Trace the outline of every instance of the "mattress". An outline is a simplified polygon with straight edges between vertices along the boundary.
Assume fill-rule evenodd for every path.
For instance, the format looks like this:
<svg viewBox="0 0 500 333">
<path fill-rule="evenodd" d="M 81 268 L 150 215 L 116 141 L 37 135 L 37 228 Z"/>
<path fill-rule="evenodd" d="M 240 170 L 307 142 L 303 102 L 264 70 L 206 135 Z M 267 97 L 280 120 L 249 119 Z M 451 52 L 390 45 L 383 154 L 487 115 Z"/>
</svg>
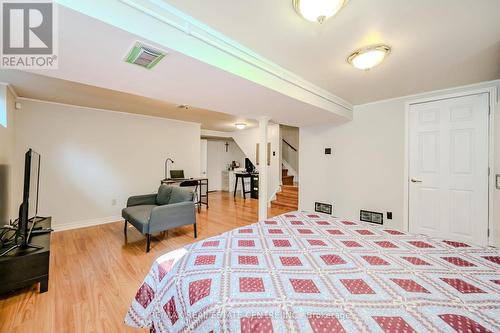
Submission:
<svg viewBox="0 0 500 333">
<path fill-rule="evenodd" d="M 293 212 L 230 231 L 215 237 L 196 242 L 178 250 L 163 255 L 157 259 L 138 290 L 126 315 L 125 323 L 133 327 L 147 328 L 154 332 L 346 332 L 500 332 L 500 254 L 497 249 L 481 247 L 451 240 L 436 239 L 362 222 L 343 220 L 324 215 L 304 212 Z"/>
</svg>

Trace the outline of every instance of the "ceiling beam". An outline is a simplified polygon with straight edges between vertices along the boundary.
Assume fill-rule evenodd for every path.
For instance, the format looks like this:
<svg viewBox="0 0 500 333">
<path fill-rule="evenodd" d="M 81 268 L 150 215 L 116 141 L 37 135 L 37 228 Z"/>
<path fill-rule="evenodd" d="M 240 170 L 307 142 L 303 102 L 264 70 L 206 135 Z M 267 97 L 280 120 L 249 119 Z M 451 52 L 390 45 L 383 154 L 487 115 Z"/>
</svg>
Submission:
<svg viewBox="0 0 500 333">
<path fill-rule="evenodd" d="M 272 90 L 294 99 L 311 105 L 334 114 L 345 120 L 352 120 L 352 104 L 329 92 L 303 79 L 297 75 L 262 57 L 251 50 L 243 46 L 187 15 L 162 0 L 85 0 L 56 0 L 59 4 L 86 15 L 94 18 L 148 40 L 166 48 L 173 50 Z"/>
</svg>

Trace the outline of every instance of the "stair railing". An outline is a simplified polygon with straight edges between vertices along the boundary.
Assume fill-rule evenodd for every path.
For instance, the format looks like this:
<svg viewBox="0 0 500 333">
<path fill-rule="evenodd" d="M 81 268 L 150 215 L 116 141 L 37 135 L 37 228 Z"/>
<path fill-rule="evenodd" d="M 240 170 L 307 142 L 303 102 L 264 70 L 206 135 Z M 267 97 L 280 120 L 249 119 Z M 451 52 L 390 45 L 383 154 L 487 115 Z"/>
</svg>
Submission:
<svg viewBox="0 0 500 333">
<path fill-rule="evenodd" d="M 284 139 L 281 140 L 293 150 L 297 152 L 297 149 L 294 147 L 288 142 Z"/>
</svg>

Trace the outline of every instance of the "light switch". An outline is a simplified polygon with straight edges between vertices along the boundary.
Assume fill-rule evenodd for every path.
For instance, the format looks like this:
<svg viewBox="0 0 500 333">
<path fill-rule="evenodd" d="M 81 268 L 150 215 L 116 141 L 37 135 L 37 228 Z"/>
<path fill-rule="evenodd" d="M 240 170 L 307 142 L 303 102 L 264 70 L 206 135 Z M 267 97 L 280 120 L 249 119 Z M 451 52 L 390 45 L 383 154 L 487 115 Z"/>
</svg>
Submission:
<svg viewBox="0 0 500 333">
<path fill-rule="evenodd" d="M 500 190 L 500 174 L 496 174 L 496 188 Z"/>
</svg>

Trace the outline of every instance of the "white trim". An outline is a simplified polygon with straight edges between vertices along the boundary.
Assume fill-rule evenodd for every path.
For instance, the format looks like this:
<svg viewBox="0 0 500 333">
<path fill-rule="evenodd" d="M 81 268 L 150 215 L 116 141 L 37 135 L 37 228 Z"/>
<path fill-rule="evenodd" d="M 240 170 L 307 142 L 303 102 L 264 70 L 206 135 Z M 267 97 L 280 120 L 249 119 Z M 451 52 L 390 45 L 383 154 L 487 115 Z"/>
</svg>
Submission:
<svg viewBox="0 0 500 333">
<path fill-rule="evenodd" d="M 187 124 L 191 124 L 200 125 L 201 128 L 201 123 L 186 121 L 181 120 L 155 116 L 120 111 L 83 106 L 57 102 L 43 100 L 31 98 L 23 97 L 18 97 L 17 100 L 19 101 L 23 101 L 37 102 L 56 105 L 67 107 L 71 107 L 90 110 L 95 111 L 100 111 L 104 112 L 117 113 L 134 116 L 142 118 L 155 119 L 160 119 Z"/>
<path fill-rule="evenodd" d="M 498 93 L 498 89 L 491 87 L 489 93 L 489 106 L 490 110 L 489 119 L 489 176 L 489 199 L 488 226 L 489 230 L 488 245 L 492 245 L 496 244 L 495 233 L 496 235 L 496 227 L 498 227 L 494 222 L 494 199 L 496 186 L 495 181 L 495 148 L 494 144 L 495 140 L 495 116 L 497 103 Z"/>
<path fill-rule="evenodd" d="M 57 232 L 62 231 L 82 228 L 100 225 L 117 222 L 123 221 L 123 218 L 120 216 L 111 216 L 109 217 L 92 219 L 79 221 L 76 221 L 63 224 L 53 225 L 52 228 Z"/>
<path fill-rule="evenodd" d="M 228 132 L 212 130 L 202 129 L 201 132 L 201 136 L 204 137 L 210 138 L 211 137 L 218 138 L 222 137 L 223 138 L 232 138 L 234 134 L 233 135 L 234 131 L 226 131 Z"/>
<path fill-rule="evenodd" d="M 433 97 L 424 97 L 405 102 L 405 112 L 404 116 L 405 126 L 404 179 L 404 197 L 403 224 L 406 230 L 409 231 L 409 142 L 409 114 L 410 106 L 414 104 L 424 103 L 447 99 L 487 93 L 489 97 L 489 106 L 490 110 L 489 119 L 489 156 L 488 156 L 490 172 L 488 184 L 488 202 L 488 227 L 491 231 L 487 241 L 488 245 L 494 244 L 494 235 L 495 233 L 493 219 L 493 203 L 494 191 L 495 187 L 494 166 L 494 115 L 496 110 L 497 92 L 496 84 L 500 82 L 500 80 L 496 80 L 474 85 L 474 86 L 491 84 L 491 86 L 473 90 L 467 90 L 450 94 L 436 95 L 432 92 L 426 94 L 433 94 Z M 459 88 L 446 89 L 446 91 L 459 89 Z"/>
<path fill-rule="evenodd" d="M 354 106 L 345 100 L 315 85 L 292 72 L 280 66 L 261 56 L 244 46 L 205 25 L 163 1 L 153 0 L 119 0 L 123 3 L 184 33 L 189 36 L 197 39 L 221 51 L 273 76 L 308 92 L 329 102 L 337 105 L 351 112 Z M 159 8 L 167 13 L 156 10 Z M 155 5 L 156 9 L 150 8 Z"/>
<path fill-rule="evenodd" d="M 11 84 L 6 82 L 0 82 L 0 85 L 3 85 L 7 87 L 7 88 L 11 93 L 14 97 L 16 99 L 20 98 L 19 97 L 17 93 Z"/>
<path fill-rule="evenodd" d="M 294 176 L 294 183 L 299 183 L 299 176 L 296 170 L 292 168 L 290 164 L 284 159 L 282 157 L 281 161 L 284 167 L 289 171 L 288 174 Z"/>
<path fill-rule="evenodd" d="M 408 101 L 406 104 L 405 102 L 404 119 L 404 170 L 403 174 L 404 178 L 403 187 L 403 227 L 406 232 L 409 232 L 409 109 L 411 104 Z"/>
<path fill-rule="evenodd" d="M 385 99 L 354 105 L 356 108 L 359 107 L 382 103 L 407 99 L 411 99 L 415 98 L 416 99 L 421 98 L 425 99 L 425 95 L 426 96 L 438 94 L 447 94 L 457 90 L 480 89 L 485 89 L 483 88 L 477 88 L 480 87 L 491 86 L 495 85 L 500 84 L 500 79 L 495 79 L 497 80 L 485 81 L 471 84 L 467 85 L 459 86 L 432 91 L 428 91 L 420 93 Z"/>
<path fill-rule="evenodd" d="M 275 188 L 275 189 L 272 193 L 269 199 L 268 200 L 268 207 L 271 207 L 272 200 L 273 201 L 277 199 L 276 194 L 277 196 L 277 193 L 281 191 L 281 185 L 280 185 Z"/>
</svg>

